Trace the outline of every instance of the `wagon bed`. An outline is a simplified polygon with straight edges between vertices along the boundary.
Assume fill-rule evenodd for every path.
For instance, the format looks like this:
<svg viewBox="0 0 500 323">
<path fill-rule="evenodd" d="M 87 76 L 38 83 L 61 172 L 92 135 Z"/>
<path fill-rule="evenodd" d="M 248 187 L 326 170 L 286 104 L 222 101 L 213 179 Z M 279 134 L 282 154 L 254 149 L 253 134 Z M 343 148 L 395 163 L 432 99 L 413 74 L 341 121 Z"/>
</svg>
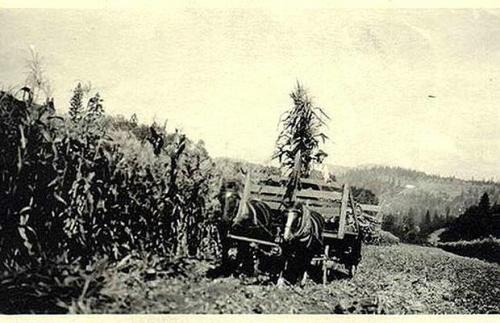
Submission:
<svg viewBox="0 0 500 323">
<path fill-rule="evenodd" d="M 359 230 L 357 223 L 359 215 L 376 219 L 380 210 L 380 206 L 368 204 L 361 204 L 354 201 L 352 194 L 347 184 L 341 184 L 334 182 L 326 183 L 320 180 L 306 179 L 301 179 L 301 189 L 296 191 L 295 199 L 303 203 L 313 210 L 321 214 L 325 221 L 325 229 L 322 236 L 326 239 L 343 239 L 345 235 L 357 235 Z M 272 177 L 265 179 L 261 179 L 253 182 L 248 175 L 243 195 L 250 199 L 258 199 L 265 202 L 269 205 L 272 210 L 279 212 L 283 208 L 282 201 L 286 190 L 285 186 L 288 180 L 287 178 Z"/>
</svg>

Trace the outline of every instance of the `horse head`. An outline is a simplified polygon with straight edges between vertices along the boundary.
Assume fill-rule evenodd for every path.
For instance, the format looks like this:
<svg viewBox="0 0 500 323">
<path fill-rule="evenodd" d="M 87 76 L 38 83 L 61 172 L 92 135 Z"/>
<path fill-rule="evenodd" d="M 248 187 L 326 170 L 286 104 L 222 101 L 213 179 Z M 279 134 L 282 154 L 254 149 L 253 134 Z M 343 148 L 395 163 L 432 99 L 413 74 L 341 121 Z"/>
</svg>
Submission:
<svg viewBox="0 0 500 323">
<path fill-rule="evenodd" d="M 225 224 L 230 226 L 231 230 L 238 231 L 265 231 L 269 233 L 268 227 L 270 224 L 271 215 L 272 211 L 266 203 L 257 199 L 247 199 L 245 204 L 241 202 L 243 198 L 239 191 L 241 186 L 238 181 L 228 181 L 223 186 L 219 195 L 219 199 L 222 207 L 222 219 Z"/>
<path fill-rule="evenodd" d="M 222 220 L 227 223 L 231 223 L 236 215 L 239 205 L 240 197 L 239 190 L 240 186 L 238 182 L 234 180 L 235 181 L 228 181 L 224 183 L 219 194 L 219 201 L 221 205 L 222 215 Z"/>
<path fill-rule="evenodd" d="M 283 238 L 285 242 L 291 242 L 295 238 L 300 235 L 304 228 L 303 228 L 306 223 L 304 220 L 304 209 L 301 203 L 297 203 L 287 207 L 284 212 L 286 221 L 285 224 L 284 234 Z"/>
</svg>

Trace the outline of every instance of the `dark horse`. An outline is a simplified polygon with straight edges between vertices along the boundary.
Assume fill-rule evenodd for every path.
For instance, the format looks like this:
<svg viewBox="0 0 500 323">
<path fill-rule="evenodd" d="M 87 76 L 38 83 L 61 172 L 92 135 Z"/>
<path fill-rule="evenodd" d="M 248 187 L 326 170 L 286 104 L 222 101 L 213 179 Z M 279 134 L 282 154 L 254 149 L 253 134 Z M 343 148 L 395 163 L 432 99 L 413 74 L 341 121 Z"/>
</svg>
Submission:
<svg viewBox="0 0 500 323">
<path fill-rule="evenodd" d="M 222 209 L 222 219 L 219 229 L 222 247 L 222 266 L 228 266 L 228 254 L 232 242 L 228 235 L 229 233 L 257 239 L 271 240 L 272 236 L 270 229 L 271 216 L 272 212 L 268 205 L 260 200 L 252 199 L 248 200 L 244 205 L 241 205 L 240 185 L 235 181 L 227 181 L 222 188 L 219 197 Z M 250 271 L 255 270 L 258 264 L 254 262 L 254 255 L 248 242 L 239 242 L 237 245 L 237 253 L 236 266 L 243 266 L 243 270 Z"/>
<path fill-rule="evenodd" d="M 312 210 L 300 203 L 295 204 L 286 208 L 284 213 L 286 220 L 283 239 L 284 241 L 284 264 L 278 281 L 278 285 L 282 285 L 284 281 L 284 276 L 287 276 L 287 280 L 292 274 L 292 279 L 297 279 L 302 276 L 301 284 L 304 284 L 307 278 L 307 273 L 314 255 L 322 251 L 323 245 L 323 240 L 322 236 L 324 227 L 324 219 L 319 213 Z"/>
</svg>

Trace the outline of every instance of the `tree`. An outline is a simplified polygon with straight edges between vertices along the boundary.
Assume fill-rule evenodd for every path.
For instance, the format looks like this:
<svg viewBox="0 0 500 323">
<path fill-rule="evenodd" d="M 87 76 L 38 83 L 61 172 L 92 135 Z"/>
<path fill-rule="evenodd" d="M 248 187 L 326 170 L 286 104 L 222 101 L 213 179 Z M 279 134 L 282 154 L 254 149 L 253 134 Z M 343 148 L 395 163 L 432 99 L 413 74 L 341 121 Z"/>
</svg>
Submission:
<svg viewBox="0 0 500 323">
<path fill-rule="evenodd" d="M 89 99 L 87 107 L 88 111 L 88 114 L 93 118 L 97 119 L 103 116 L 104 112 L 104 108 L 102 104 L 103 100 L 100 96 L 101 95 L 97 92 L 94 96 Z"/>
<path fill-rule="evenodd" d="M 76 122 L 81 118 L 81 114 L 83 113 L 83 103 L 82 103 L 84 95 L 84 91 L 81 84 L 79 82 L 73 91 L 73 94 L 70 100 L 70 104 L 69 113 L 71 121 Z"/>
<path fill-rule="evenodd" d="M 405 226 L 405 231 L 409 231 L 413 229 L 415 226 L 415 219 L 416 215 L 415 210 L 411 207 L 410 207 L 406 218 L 404 222 Z"/>
<path fill-rule="evenodd" d="M 486 215 L 488 212 L 490 208 L 490 203 L 489 196 L 487 192 L 484 192 L 480 199 L 478 206 L 481 213 L 481 215 Z"/>
<path fill-rule="evenodd" d="M 430 212 L 431 211 L 427 210 L 422 223 L 422 231 L 426 232 L 430 232 L 432 229 L 432 223 Z"/>
<path fill-rule="evenodd" d="M 327 154 L 319 148 L 320 142 L 324 142 L 328 137 L 322 132 L 322 128 L 326 126 L 325 119 L 330 119 L 321 108 L 315 107 L 306 90 L 297 82 L 296 88 L 290 95 L 293 101 L 293 106 L 286 112 L 285 112 L 280 120 L 281 130 L 276 142 L 276 149 L 273 155 L 273 159 L 278 159 L 281 165 L 282 170 L 291 171 L 295 163 L 295 156 L 300 152 L 300 162 L 301 166 L 300 177 L 309 177 L 311 172 L 313 163 L 321 164 Z"/>
<path fill-rule="evenodd" d="M 451 210 L 450 206 L 446 206 L 445 212 L 446 216 L 445 214 L 445 220 L 447 225 L 451 224 L 453 220 L 451 214 Z"/>
<path fill-rule="evenodd" d="M 382 229 L 393 233 L 398 233 L 397 225 L 395 216 L 392 214 L 388 214 L 384 216 L 382 225 Z"/>
<path fill-rule="evenodd" d="M 434 210 L 434 212 L 432 218 L 432 225 L 433 229 L 437 229 L 442 228 L 445 224 L 445 218 L 440 214 L 439 214 L 437 210 Z"/>
<path fill-rule="evenodd" d="M 352 193 L 354 198 L 358 203 L 367 204 L 373 204 L 378 205 L 379 201 L 376 195 L 370 190 L 363 188 L 354 186 L 350 189 L 352 189 Z"/>
<path fill-rule="evenodd" d="M 138 118 L 136 114 L 135 113 L 133 114 L 132 115 L 130 119 L 131 126 L 134 128 L 138 126 Z"/>
</svg>

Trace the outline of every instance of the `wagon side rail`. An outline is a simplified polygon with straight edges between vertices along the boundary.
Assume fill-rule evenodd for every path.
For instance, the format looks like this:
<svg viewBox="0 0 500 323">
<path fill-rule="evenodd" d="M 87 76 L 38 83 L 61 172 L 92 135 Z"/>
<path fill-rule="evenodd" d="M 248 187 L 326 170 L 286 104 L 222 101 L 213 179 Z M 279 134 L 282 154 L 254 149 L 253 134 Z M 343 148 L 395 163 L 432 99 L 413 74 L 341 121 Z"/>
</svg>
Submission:
<svg viewBox="0 0 500 323">
<path fill-rule="evenodd" d="M 319 190 L 303 189 L 296 192 L 296 199 L 299 201 L 303 201 L 313 208 L 323 208 L 339 207 L 347 192 L 346 191 L 350 191 L 347 185 L 337 186 L 333 186 L 338 190 L 333 191 Z M 281 205 L 286 188 L 278 186 L 254 183 L 251 182 L 247 185 L 250 185 L 250 196 L 270 203 L 270 206 L 277 208 Z M 363 204 L 356 203 L 358 204 L 363 212 L 378 214 L 380 207 L 379 205 Z M 319 181 L 307 180 L 311 183 L 316 183 Z M 340 213 L 337 210 L 337 215 Z"/>
<path fill-rule="evenodd" d="M 346 225 L 348 216 L 354 217 L 355 225 L 358 230 L 360 225 L 357 217 L 362 217 L 367 220 L 373 222 L 380 222 L 377 215 L 380 211 L 380 205 L 363 204 L 357 203 L 352 196 L 353 195 L 348 184 L 341 185 L 337 183 L 325 183 L 321 181 L 306 179 L 301 179 L 301 182 L 320 187 L 328 188 L 328 190 L 303 189 L 296 191 L 295 199 L 307 205 L 313 210 L 321 214 L 327 221 L 333 218 L 338 218 L 339 224 L 336 231 L 326 230 L 323 234 L 324 238 L 343 239 L 345 235 L 356 234 L 346 229 Z M 253 197 L 267 203 L 273 210 L 281 210 L 283 207 L 283 200 L 286 190 L 285 186 L 280 186 L 287 180 L 283 178 L 273 177 L 267 178 L 276 185 L 265 184 L 253 181 L 250 172 L 245 176 L 245 183 L 242 198 L 238 212 L 245 212 L 246 202 Z M 254 241 L 256 244 L 260 241 Z"/>
</svg>

